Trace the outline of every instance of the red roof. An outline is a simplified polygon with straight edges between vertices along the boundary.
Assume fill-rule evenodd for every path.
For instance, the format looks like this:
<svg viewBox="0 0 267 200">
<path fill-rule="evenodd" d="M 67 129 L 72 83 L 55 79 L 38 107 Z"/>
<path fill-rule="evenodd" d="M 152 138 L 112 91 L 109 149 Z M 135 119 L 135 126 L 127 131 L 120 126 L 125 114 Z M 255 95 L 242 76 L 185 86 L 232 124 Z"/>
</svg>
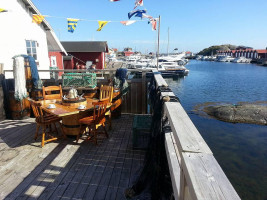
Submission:
<svg viewBox="0 0 267 200">
<path fill-rule="evenodd" d="M 258 54 L 259 53 L 267 53 L 267 50 L 263 49 L 259 50 L 256 50 Z"/>
<path fill-rule="evenodd" d="M 261 49 L 257 50 L 253 49 L 249 49 L 245 50 L 238 50 L 224 51 L 217 51 L 221 53 L 221 52 L 224 53 L 233 52 L 231 53 L 245 52 L 252 52 L 256 51 L 258 53 L 267 53 L 267 50 L 265 49 Z"/>
</svg>

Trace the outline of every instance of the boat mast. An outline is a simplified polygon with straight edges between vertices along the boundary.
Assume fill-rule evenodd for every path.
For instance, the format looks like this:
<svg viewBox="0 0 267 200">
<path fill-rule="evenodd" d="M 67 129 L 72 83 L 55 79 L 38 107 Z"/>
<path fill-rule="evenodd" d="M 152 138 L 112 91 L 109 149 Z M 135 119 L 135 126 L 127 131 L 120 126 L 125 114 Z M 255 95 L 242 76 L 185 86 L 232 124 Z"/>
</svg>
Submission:
<svg viewBox="0 0 267 200">
<path fill-rule="evenodd" d="M 157 56 L 157 69 L 158 71 L 159 57 L 159 48 L 160 34 L 160 16 L 159 14 L 159 18 L 158 29 L 158 43 Z"/>
<path fill-rule="evenodd" d="M 167 51 L 167 55 L 169 55 L 169 26 L 168 28 L 168 40 Z"/>
</svg>

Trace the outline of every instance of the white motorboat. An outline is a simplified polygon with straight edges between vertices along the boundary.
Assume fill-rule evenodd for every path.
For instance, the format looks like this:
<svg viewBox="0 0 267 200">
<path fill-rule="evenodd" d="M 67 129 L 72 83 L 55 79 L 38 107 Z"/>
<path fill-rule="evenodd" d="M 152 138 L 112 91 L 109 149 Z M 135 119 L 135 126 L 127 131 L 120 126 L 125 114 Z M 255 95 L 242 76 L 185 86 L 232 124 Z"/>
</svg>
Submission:
<svg viewBox="0 0 267 200">
<path fill-rule="evenodd" d="M 230 61 L 234 60 L 234 58 L 230 56 L 222 56 L 224 57 L 219 57 L 217 61 L 220 62 L 232 62 Z"/>
<path fill-rule="evenodd" d="M 235 58 L 232 62 L 237 63 L 250 63 L 252 59 L 251 59 L 244 57 L 239 57 Z"/>
</svg>

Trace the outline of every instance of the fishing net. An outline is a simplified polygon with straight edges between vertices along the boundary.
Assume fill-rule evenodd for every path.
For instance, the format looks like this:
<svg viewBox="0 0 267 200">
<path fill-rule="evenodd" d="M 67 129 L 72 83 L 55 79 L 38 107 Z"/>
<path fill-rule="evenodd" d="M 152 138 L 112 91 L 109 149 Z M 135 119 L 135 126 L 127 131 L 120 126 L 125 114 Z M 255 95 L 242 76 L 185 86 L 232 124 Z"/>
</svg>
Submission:
<svg viewBox="0 0 267 200">
<path fill-rule="evenodd" d="M 173 193 L 172 188 L 167 159 L 165 149 L 165 132 L 170 131 L 167 118 L 164 115 L 163 111 L 163 107 L 164 103 L 161 97 L 161 91 L 156 87 L 155 82 L 153 77 L 149 87 L 149 94 L 153 112 L 152 117 L 151 136 L 150 141 L 147 152 L 145 158 L 145 164 L 140 176 L 136 181 L 131 188 L 126 189 L 125 196 L 130 199 L 170 199 L 173 197 Z"/>
<path fill-rule="evenodd" d="M 26 82 L 25 76 L 24 59 L 23 57 L 14 57 L 13 60 L 13 74 L 15 82 L 15 91 L 14 96 L 16 100 L 20 101 L 27 97 Z"/>
</svg>

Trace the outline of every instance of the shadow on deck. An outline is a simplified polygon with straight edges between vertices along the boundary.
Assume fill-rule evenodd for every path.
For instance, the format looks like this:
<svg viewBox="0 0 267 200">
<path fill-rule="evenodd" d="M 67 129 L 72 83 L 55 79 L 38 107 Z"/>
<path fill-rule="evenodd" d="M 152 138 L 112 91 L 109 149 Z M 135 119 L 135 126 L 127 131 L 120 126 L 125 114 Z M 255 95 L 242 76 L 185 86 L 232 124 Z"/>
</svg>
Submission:
<svg viewBox="0 0 267 200">
<path fill-rule="evenodd" d="M 0 122 L 0 199 L 33 199 L 31 198 L 40 199 L 125 199 L 124 194 L 124 190 L 133 184 L 133 183 L 138 176 L 143 166 L 145 151 L 132 149 L 132 115 L 123 115 L 120 119 L 113 120 L 113 128 L 109 133 L 110 138 L 101 140 L 97 146 L 90 142 L 82 142 L 77 145 L 73 143 L 74 139 L 60 140 L 57 142 L 52 142 L 45 145 L 44 148 L 40 148 L 40 139 L 34 142 L 35 123 L 33 119 L 18 121 L 7 120 Z"/>
</svg>

